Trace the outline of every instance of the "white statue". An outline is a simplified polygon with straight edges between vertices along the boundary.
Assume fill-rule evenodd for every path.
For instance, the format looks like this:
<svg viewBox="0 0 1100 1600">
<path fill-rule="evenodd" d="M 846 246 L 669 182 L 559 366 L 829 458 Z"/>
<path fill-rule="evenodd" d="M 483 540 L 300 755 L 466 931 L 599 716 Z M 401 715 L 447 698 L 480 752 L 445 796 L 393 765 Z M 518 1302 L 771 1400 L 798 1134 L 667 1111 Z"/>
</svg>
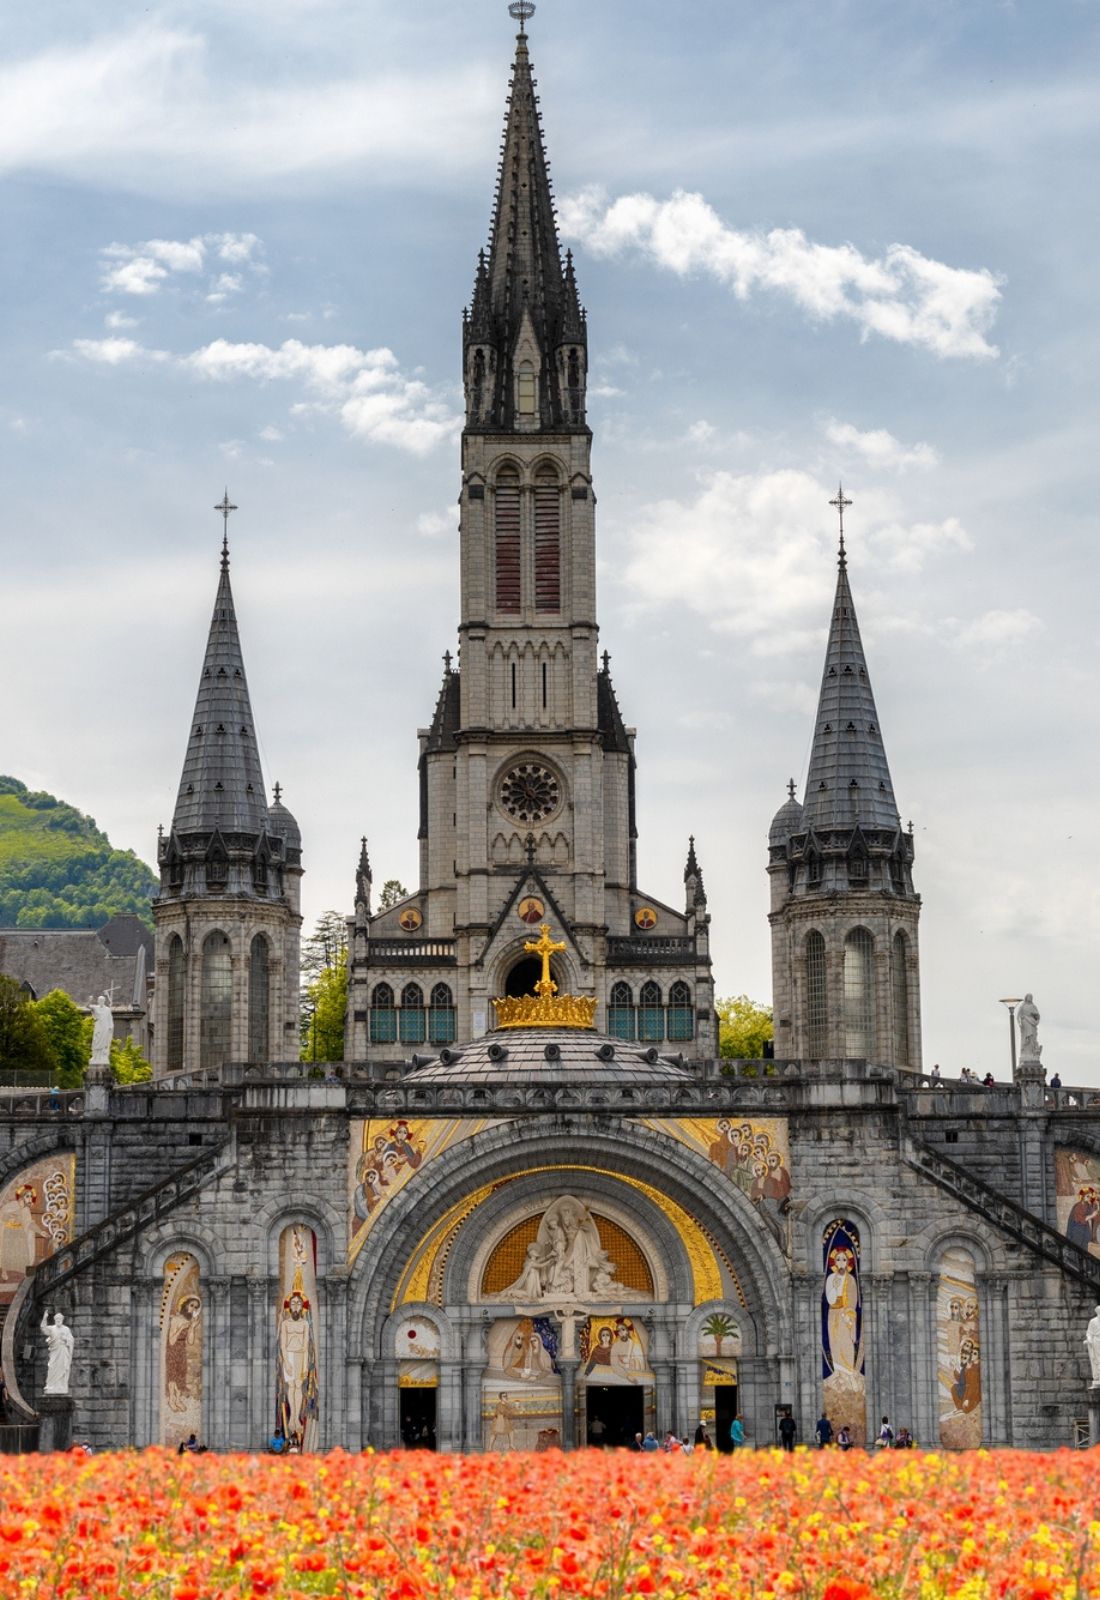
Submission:
<svg viewBox="0 0 1100 1600">
<path fill-rule="evenodd" d="M 48 1364 L 44 1395 L 68 1396 L 70 1375 L 73 1357 L 74 1339 L 71 1330 L 65 1325 L 63 1314 L 55 1311 L 53 1325 L 49 1324 L 49 1312 L 45 1311 L 40 1327 L 48 1346 Z"/>
<path fill-rule="evenodd" d="M 112 1012 L 105 995 L 100 995 L 97 1002 L 89 996 L 88 1005 L 94 1019 L 90 1066 L 108 1066 L 110 1062 L 110 1048 L 113 1038 L 114 1029 Z"/>
<path fill-rule="evenodd" d="M 1032 994 L 1028 992 L 1017 1010 L 1016 1015 L 1019 1028 L 1020 1044 L 1020 1063 L 1037 1063 L 1041 1060 L 1042 1048 L 1038 1042 L 1038 1026 L 1040 1019 L 1040 1014 L 1034 1002 Z"/>
<path fill-rule="evenodd" d="M 1084 1337 L 1090 1362 L 1092 1383 L 1092 1387 L 1100 1387 L 1100 1305 L 1096 1305 L 1094 1316 L 1089 1323 Z"/>
<path fill-rule="evenodd" d="M 515 1283 L 489 1298 L 527 1305 L 542 1302 L 598 1301 L 605 1302 L 640 1297 L 615 1281 L 616 1266 L 601 1245 L 597 1226 L 586 1204 L 568 1195 L 554 1202 L 542 1216 L 536 1238 L 527 1248 L 522 1270 Z"/>
</svg>

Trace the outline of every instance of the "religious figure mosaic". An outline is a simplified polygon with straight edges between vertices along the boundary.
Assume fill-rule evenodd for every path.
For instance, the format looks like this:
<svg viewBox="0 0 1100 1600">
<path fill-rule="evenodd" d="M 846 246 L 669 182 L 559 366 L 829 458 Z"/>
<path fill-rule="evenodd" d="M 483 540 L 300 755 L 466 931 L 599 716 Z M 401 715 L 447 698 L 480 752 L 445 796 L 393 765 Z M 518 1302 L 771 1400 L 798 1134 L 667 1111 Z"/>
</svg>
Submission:
<svg viewBox="0 0 1100 1600">
<path fill-rule="evenodd" d="M 8 1306 L 29 1271 L 73 1238 L 73 1199 L 75 1172 L 75 1157 L 71 1155 L 52 1155 L 26 1166 L 0 1190 L 0 1306 Z"/>
<path fill-rule="evenodd" d="M 353 1120 L 350 1127 L 349 1188 L 349 1264 L 355 1259 L 379 1213 L 419 1169 L 450 1147 L 493 1125 L 490 1120 L 462 1121 L 455 1119 L 392 1119 Z"/>
<path fill-rule="evenodd" d="M 939 1443 L 948 1448 L 979 1449 L 982 1441 L 982 1387 L 979 1307 L 974 1259 L 967 1250 L 953 1246 L 944 1252 L 939 1266 L 937 1308 Z"/>
<path fill-rule="evenodd" d="M 628 1315 L 618 1315 L 613 1317 L 589 1317 L 579 1332 L 578 1351 L 582 1363 L 581 1371 L 586 1381 L 596 1386 L 617 1385 L 637 1385 L 655 1382 L 649 1367 L 646 1331 L 637 1320 Z"/>
<path fill-rule="evenodd" d="M 1054 1153 L 1055 1171 L 1056 1214 L 1058 1227 L 1071 1242 L 1092 1256 L 1100 1257 L 1100 1157 L 1072 1149 L 1060 1148 Z"/>
<path fill-rule="evenodd" d="M 648 1126 L 668 1134 L 702 1154 L 734 1183 L 756 1207 L 778 1242 L 786 1249 L 786 1216 L 790 1209 L 792 1187 L 787 1119 L 772 1118 L 748 1120 L 684 1118 L 675 1120 L 647 1119 Z"/>
<path fill-rule="evenodd" d="M 306 1451 L 317 1449 L 319 1416 L 318 1336 L 315 1233 L 306 1223 L 295 1223 L 282 1230 L 279 1248 L 279 1291 L 276 1318 L 276 1428 L 291 1450 Z"/>
<path fill-rule="evenodd" d="M 560 1376 L 558 1370 L 558 1334 L 554 1323 L 546 1317 L 501 1318 L 490 1327 L 487 1337 L 487 1364 L 482 1383 L 483 1444 L 490 1451 L 536 1450 L 561 1446 L 562 1412 Z"/>
<path fill-rule="evenodd" d="M 203 1431 L 202 1407 L 203 1389 L 204 1305 L 201 1289 L 199 1261 L 192 1255 L 185 1252 L 171 1255 L 164 1265 L 164 1281 L 160 1305 L 161 1406 L 160 1421 L 160 1443 L 168 1449 L 175 1449 L 192 1435 L 201 1438 Z"/>
<path fill-rule="evenodd" d="M 856 1445 L 866 1441 L 866 1389 L 864 1324 L 860 1267 L 860 1238 L 857 1226 L 848 1220 L 837 1219 L 827 1224 L 822 1237 L 823 1284 L 821 1302 L 821 1330 L 824 1409 L 836 1432 L 846 1424 Z"/>
</svg>

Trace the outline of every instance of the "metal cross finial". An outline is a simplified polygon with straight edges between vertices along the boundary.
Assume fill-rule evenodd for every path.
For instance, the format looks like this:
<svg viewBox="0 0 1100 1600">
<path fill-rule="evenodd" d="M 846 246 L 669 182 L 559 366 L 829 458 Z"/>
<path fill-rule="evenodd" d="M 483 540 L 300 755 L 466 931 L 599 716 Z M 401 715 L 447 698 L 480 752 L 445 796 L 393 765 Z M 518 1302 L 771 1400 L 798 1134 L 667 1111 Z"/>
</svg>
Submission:
<svg viewBox="0 0 1100 1600">
<path fill-rule="evenodd" d="M 276 780 L 274 787 L 274 801 L 276 805 L 280 804 L 282 791 L 281 784 Z"/>
<path fill-rule="evenodd" d="M 839 563 L 842 568 L 846 566 L 846 555 L 844 539 L 844 510 L 852 505 L 852 500 L 845 497 L 843 491 L 842 484 L 838 484 L 838 495 L 828 503 L 838 510 L 839 522 Z"/>
<path fill-rule="evenodd" d="M 508 8 L 510 16 L 520 24 L 520 36 L 526 36 L 526 22 L 534 15 L 536 7 L 532 0 L 512 0 Z"/>
<path fill-rule="evenodd" d="M 796 783 L 793 777 L 789 780 L 788 789 L 788 793 L 790 801 L 794 801 L 796 796 Z"/>
<path fill-rule="evenodd" d="M 442 658 L 445 666 L 445 672 L 449 674 L 451 669 L 452 659 L 451 651 L 447 650 Z"/>
<path fill-rule="evenodd" d="M 605 650 L 602 654 L 602 662 L 604 671 L 608 673 L 610 666 L 611 658 L 608 650 Z"/>
<path fill-rule="evenodd" d="M 229 502 L 227 487 L 224 492 L 223 502 L 213 508 L 223 515 L 223 532 L 222 565 L 223 571 L 228 568 L 229 555 L 228 548 L 228 515 L 239 507 Z"/>
</svg>

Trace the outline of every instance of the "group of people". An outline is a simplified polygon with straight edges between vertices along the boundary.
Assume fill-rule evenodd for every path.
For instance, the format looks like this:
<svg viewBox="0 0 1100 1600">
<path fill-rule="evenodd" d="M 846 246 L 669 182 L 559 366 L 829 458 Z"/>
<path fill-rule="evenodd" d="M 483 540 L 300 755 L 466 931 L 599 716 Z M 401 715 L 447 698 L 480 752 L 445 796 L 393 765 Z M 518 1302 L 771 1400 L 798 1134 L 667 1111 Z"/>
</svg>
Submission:
<svg viewBox="0 0 1100 1600">
<path fill-rule="evenodd" d="M 850 1450 L 854 1443 L 849 1424 L 843 1424 L 835 1431 L 832 1422 L 823 1410 L 815 1428 L 815 1440 L 818 1448 L 823 1449 L 835 1446 L 842 1451 Z M 890 1424 L 888 1416 L 884 1415 L 875 1443 L 876 1448 L 912 1448 L 915 1442 L 908 1428 L 902 1427 L 895 1431 Z M 784 1444 L 784 1448 L 793 1449 L 793 1418 L 791 1418 L 792 1444 Z M 783 1425 L 781 1421 L 780 1430 L 782 1435 Z"/>
<path fill-rule="evenodd" d="M 964 1085 L 971 1086 L 996 1087 L 996 1081 L 991 1071 L 987 1071 L 984 1077 L 980 1077 L 968 1067 L 963 1067 L 959 1074 L 959 1082 Z M 941 1067 L 937 1062 L 931 1070 L 930 1078 L 933 1083 L 939 1083 L 942 1079 Z"/>
</svg>

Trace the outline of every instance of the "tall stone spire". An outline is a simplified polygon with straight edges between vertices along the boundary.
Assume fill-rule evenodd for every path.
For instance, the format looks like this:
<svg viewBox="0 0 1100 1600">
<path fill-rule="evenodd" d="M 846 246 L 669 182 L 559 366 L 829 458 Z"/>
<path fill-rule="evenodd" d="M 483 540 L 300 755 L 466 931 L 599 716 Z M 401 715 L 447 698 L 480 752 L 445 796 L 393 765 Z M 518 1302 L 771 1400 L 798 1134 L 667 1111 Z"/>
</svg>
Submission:
<svg viewBox="0 0 1100 1600">
<path fill-rule="evenodd" d="M 898 826 L 898 812 L 853 599 L 842 544 L 838 564 L 837 584 L 805 790 L 803 826 L 817 831 L 850 828 L 893 830 Z"/>
<path fill-rule="evenodd" d="M 468 426 L 496 429 L 566 429 L 585 426 L 586 330 L 571 259 L 563 266 L 551 183 L 525 30 L 517 36 L 488 252 L 479 256 L 472 303 L 463 323 Z"/>
<path fill-rule="evenodd" d="M 268 814 L 255 730 L 230 582 L 228 548 L 223 542 L 221 569 L 172 827 L 177 835 L 214 832 L 259 834 L 266 829 Z"/>
</svg>

